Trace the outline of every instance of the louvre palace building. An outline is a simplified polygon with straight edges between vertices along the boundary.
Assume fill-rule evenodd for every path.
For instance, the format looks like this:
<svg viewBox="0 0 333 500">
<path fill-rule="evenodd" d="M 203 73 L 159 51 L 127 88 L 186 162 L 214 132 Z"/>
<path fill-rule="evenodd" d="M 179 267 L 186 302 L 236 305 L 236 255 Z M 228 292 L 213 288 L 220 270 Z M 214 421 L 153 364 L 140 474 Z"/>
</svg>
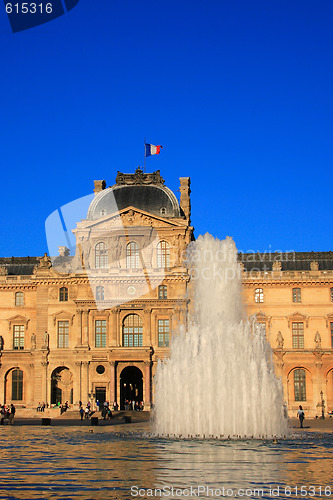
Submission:
<svg viewBox="0 0 333 500">
<path fill-rule="evenodd" d="M 132 175 L 118 172 L 114 186 L 106 188 L 105 181 L 95 181 L 94 194 L 84 216 L 76 222 L 74 246 L 60 244 L 56 256 L 0 258 L 0 403 L 32 408 L 43 402 L 50 406 L 67 402 L 77 408 L 79 403 L 116 402 L 122 410 L 126 399 L 144 403 L 144 410 L 149 410 L 153 402 L 153 380 L 158 360 L 168 356 L 172 333 L 179 324 L 186 325 L 188 303 L 187 292 L 190 277 L 183 257 L 188 244 L 194 239 L 191 223 L 190 178 L 180 177 L 180 200 L 165 184 L 159 172 L 145 173 L 139 168 Z M 262 324 L 272 348 L 277 375 L 282 378 L 285 399 L 289 414 L 294 416 L 299 405 L 303 406 L 307 416 L 319 416 L 333 410 L 333 252 L 257 253 L 238 254 L 242 272 L 244 300 L 248 316 L 256 315 L 256 321 Z"/>
</svg>

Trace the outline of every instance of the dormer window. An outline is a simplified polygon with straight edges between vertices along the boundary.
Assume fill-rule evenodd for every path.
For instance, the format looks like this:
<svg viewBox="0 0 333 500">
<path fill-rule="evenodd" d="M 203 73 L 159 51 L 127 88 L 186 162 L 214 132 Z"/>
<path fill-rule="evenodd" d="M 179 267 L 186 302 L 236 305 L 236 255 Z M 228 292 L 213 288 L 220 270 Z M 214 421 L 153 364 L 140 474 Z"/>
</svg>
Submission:
<svg viewBox="0 0 333 500">
<path fill-rule="evenodd" d="M 103 217 L 106 215 L 106 210 L 105 209 L 101 209 L 100 212 L 100 216 Z"/>
<path fill-rule="evenodd" d="M 165 215 L 166 213 L 166 208 L 165 207 L 161 207 L 160 212 L 161 215 Z"/>
</svg>

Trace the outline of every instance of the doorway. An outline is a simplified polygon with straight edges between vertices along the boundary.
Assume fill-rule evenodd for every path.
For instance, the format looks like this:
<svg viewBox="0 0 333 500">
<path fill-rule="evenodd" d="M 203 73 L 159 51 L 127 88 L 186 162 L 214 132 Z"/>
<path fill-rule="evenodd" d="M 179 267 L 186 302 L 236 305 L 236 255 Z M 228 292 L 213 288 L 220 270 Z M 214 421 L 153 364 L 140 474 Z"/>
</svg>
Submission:
<svg viewBox="0 0 333 500">
<path fill-rule="evenodd" d="M 99 407 L 101 408 L 106 400 L 106 387 L 96 387 L 95 392 L 95 396 L 96 402 L 99 401 Z"/>
<path fill-rule="evenodd" d="M 125 409 L 125 401 L 134 401 L 139 404 L 143 399 L 143 375 L 140 369 L 134 366 L 130 366 L 123 369 L 120 376 L 120 409 L 123 410 Z"/>
</svg>

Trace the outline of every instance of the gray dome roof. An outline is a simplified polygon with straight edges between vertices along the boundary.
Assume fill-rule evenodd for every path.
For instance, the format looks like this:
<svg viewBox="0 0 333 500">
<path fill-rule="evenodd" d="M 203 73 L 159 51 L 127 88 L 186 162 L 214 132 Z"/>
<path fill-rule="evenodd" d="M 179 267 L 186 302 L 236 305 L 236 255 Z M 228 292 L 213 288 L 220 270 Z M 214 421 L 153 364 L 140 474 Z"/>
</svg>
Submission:
<svg viewBox="0 0 333 500">
<path fill-rule="evenodd" d="M 109 188 L 103 190 L 96 195 L 88 210 L 87 220 L 96 220 L 100 218 L 117 212 L 130 206 L 143 210 L 157 216 L 167 217 L 180 217 L 180 211 L 179 204 L 176 197 L 172 191 L 164 185 L 148 184 L 135 184 L 127 185 L 115 185 Z"/>
</svg>

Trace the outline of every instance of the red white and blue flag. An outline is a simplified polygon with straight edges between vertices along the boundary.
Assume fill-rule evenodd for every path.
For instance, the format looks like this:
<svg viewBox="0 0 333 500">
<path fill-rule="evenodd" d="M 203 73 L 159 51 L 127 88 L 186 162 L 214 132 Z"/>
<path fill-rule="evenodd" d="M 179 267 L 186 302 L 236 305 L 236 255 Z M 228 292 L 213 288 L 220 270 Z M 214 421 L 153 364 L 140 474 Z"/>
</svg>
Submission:
<svg viewBox="0 0 333 500">
<path fill-rule="evenodd" d="M 151 156 L 152 155 L 159 154 L 162 147 L 161 145 L 154 145 L 145 143 L 145 157 Z"/>
</svg>

